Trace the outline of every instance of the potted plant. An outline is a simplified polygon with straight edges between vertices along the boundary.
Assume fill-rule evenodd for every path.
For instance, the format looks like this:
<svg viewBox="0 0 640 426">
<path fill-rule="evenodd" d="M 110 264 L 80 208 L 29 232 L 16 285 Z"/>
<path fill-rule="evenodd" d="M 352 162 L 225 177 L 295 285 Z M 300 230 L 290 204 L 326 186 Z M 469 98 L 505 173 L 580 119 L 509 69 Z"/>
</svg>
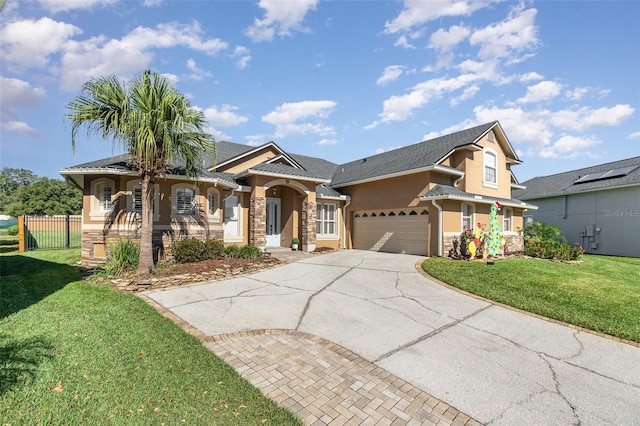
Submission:
<svg viewBox="0 0 640 426">
<path fill-rule="evenodd" d="M 291 242 L 292 246 L 292 250 L 298 250 L 298 246 L 299 242 L 300 242 L 298 238 L 294 237 Z"/>
</svg>

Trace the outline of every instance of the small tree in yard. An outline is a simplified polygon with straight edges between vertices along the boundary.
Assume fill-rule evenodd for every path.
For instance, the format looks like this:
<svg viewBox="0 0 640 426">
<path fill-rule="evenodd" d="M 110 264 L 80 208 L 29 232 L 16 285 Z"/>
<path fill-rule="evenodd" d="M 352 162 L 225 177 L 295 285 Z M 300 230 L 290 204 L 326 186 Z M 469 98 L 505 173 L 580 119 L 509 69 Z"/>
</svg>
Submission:
<svg viewBox="0 0 640 426">
<path fill-rule="evenodd" d="M 95 134 L 105 139 L 110 138 L 125 149 L 131 156 L 131 165 L 141 178 L 142 203 L 139 271 L 148 271 L 154 267 L 152 240 L 153 228 L 152 193 L 155 179 L 177 162 L 184 164 L 187 175 L 196 177 L 196 166 L 207 152 L 215 151 L 215 144 L 211 135 L 204 132 L 206 121 L 204 113 L 192 108 L 186 97 L 170 85 L 164 77 L 147 69 L 141 76 L 128 84 L 120 83 L 115 76 L 94 78 L 84 83 L 82 93 L 69 103 L 67 107 L 70 112 L 65 115 L 72 123 L 72 136 L 71 141 L 74 152 L 77 133 L 82 127 L 86 127 L 88 135 Z"/>
</svg>

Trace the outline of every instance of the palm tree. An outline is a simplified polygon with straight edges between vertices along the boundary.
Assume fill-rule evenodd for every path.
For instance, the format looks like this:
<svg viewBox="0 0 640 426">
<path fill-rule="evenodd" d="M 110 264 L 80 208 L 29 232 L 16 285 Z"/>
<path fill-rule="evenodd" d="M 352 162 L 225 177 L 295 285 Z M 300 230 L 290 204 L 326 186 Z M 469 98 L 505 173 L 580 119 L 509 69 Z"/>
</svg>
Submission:
<svg viewBox="0 0 640 426">
<path fill-rule="evenodd" d="M 204 132 L 206 121 L 203 112 L 192 108 L 186 97 L 170 85 L 164 77 L 145 69 L 140 77 L 133 80 L 128 84 L 120 83 L 115 76 L 93 78 L 84 84 L 82 92 L 66 106 L 70 112 L 65 116 L 72 123 L 72 136 L 71 141 L 74 152 L 77 133 L 84 125 L 88 135 L 97 135 L 123 147 L 131 155 L 131 165 L 141 178 L 142 208 L 141 217 L 140 256 L 138 270 L 142 272 L 152 270 L 154 266 L 152 240 L 153 226 L 152 193 L 155 179 L 178 162 L 185 166 L 186 174 L 196 177 L 196 166 L 206 153 L 215 150 L 215 143 L 211 135 Z"/>
</svg>

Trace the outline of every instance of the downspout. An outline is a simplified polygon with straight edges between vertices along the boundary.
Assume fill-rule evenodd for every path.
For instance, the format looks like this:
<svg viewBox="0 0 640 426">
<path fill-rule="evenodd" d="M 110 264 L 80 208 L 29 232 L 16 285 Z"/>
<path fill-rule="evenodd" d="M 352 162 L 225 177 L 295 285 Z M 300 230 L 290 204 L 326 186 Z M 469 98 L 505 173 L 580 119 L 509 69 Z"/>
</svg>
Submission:
<svg viewBox="0 0 640 426">
<path fill-rule="evenodd" d="M 453 183 L 453 187 L 457 188 L 458 183 L 463 179 L 465 175 L 463 173 L 463 175 L 456 179 Z"/>
<path fill-rule="evenodd" d="M 349 205 L 351 201 L 351 197 L 347 195 L 347 200 L 342 210 L 343 232 L 343 249 L 346 249 L 346 209 Z"/>
<path fill-rule="evenodd" d="M 443 218 L 442 207 L 436 203 L 436 200 L 432 200 L 432 203 L 438 210 L 438 256 L 442 257 L 442 222 Z"/>
</svg>

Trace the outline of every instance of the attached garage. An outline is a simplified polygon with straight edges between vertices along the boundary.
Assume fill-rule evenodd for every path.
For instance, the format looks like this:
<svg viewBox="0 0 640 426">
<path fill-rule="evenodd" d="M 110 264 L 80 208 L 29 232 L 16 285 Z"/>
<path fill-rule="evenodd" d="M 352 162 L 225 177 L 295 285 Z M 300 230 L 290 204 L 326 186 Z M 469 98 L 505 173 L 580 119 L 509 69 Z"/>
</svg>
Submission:
<svg viewBox="0 0 640 426">
<path fill-rule="evenodd" d="M 358 249 L 397 253 L 403 253 L 427 256 L 428 238 L 428 212 L 424 209 L 396 209 L 398 210 L 375 211 L 358 211 L 353 214 L 353 248 Z"/>
</svg>

